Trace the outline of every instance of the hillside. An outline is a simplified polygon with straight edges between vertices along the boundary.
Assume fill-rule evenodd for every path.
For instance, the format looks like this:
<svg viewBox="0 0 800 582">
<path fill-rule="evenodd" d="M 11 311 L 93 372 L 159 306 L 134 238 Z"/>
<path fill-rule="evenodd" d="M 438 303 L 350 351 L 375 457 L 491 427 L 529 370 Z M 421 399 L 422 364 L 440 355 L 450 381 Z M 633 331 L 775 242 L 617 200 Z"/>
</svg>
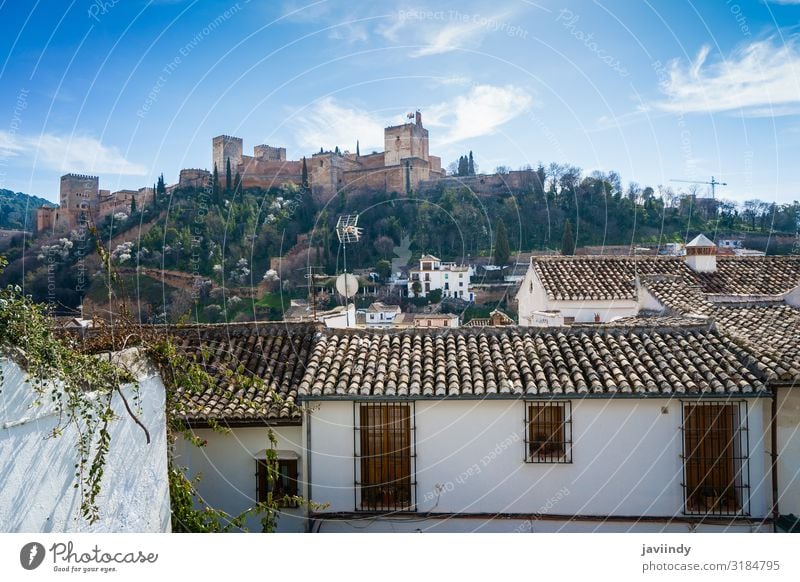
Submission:
<svg viewBox="0 0 800 582">
<path fill-rule="evenodd" d="M 547 169 L 541 166 L 512 187 L 483 186 L 483 177 L 438 183 L 411 195 L 380 191 L 343 192 L 323 204 L 313 199 L 308 191 L 290 184 L 275 188 L 229 192 L 217 185 L 211 191 L 191 188 L 163 192 L 143 208 L 100 221 L 94 235 L 75 231 L 47 239 L 38 237 L 28 249 L 12 248 L 7 251 L 10 264 L 0 283 L 25 282 L 25 291 L 65 312 L 83 303 L 100 312 L 124 305 L 147 321 L 280 319 L 290 299 L 306 297 L 308 266 L 321 275 L 332 275 L 344 269 L 344 257 L 334 228 L 339 215 L 359 213 L 363 233 L 358 243 L 347 246 L 347 269 L 379 273 L 383 280 L 400 267 L 396 253 L 403 254 L 403 263 L 428 251 L 444 260 L 475 263 L 513 262 L 516 252 L 551 252 L 588 245 L 624 245 L 680 241 L 701 231 L 720 239 L 729 236 L 744 237 L 747 246 L 773 253 L 791 252 L 791 237 L 800 214 L 799 203 L 780 205 L 752 201 L 742 205 L 674 195 L 656 196 L 653 189 L 631 185 L 624 194 L 615 174 L 583 176 L 577 168 Z M 96 251 L 98 239 L 110 256 L 112 266 L 119 274 L 109 305 L 106 275 Z M 494 252 L 499 238 L 503 239 L 504 252 Z"/>
<path fill-rule="evenodd" d="M 43 205 L 53 206 L 51 202 L 39 197 L 18 192 L 14 192 L 6 189 L 0 189 L 0 229 L 33 230 L 35 223 L 35 209 Z"/>
</svg>

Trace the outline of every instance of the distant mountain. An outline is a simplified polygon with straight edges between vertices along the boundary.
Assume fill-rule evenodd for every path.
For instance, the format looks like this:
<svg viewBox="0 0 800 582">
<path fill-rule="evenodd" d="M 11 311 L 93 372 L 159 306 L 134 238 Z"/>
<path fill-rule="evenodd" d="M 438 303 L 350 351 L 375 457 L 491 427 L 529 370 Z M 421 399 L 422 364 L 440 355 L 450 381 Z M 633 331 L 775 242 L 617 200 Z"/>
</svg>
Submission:
<svg viewBox="0 0 800 582">
<path fill-rule="evenodd" d="M 0 228 L 5 229 L 22 229 L 33 230 L 35 223 L 35 209 L 43 205 L 50 206 L 55 206 L 51 202 L 39 197 L 18 192 L 14 192 L 6 189 L 0 189 Z"/>
</svg>

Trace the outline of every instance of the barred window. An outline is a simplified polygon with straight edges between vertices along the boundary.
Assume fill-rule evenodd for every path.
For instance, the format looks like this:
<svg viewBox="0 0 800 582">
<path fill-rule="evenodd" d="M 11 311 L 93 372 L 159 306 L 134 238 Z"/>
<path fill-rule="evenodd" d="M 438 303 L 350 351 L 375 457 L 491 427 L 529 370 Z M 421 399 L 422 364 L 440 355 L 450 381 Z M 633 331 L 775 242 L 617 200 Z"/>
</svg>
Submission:
<svg viewBox="0 0 800 582">
<path fill-rule="evenodd" d="M 535 463 L 572 463 L 572 432 L 571 401 L 562 402 L 526 402 L 526 462 Z"/>
<path fill-rule="evenodd" d="M 356 505 L 357 509 L 377 511 L 413 510 L 414 501 L 413 440 L 413 404 L 399 403 L 356 403 L 357 418 L 355 446 L 357 498 Z"/>
<path fill-rule="evenodd" d="M 683 485 L 685 510 L 686 514 L 737 515 L 749 515 L 749 475 L 746 401 L 731 402 L 701 402 L 683 403 L 683 449 L 684 480 Z"/>
</svg>

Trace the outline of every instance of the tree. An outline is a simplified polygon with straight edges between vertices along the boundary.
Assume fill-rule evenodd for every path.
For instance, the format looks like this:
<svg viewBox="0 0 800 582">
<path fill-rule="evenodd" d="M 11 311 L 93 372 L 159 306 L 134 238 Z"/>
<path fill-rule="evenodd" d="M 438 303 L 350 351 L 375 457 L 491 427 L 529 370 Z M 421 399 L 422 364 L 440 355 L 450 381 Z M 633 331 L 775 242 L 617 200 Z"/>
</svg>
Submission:
<svg viewBox="0 0 800 582">
<path fill-rule="evenodd" d="M 379 255 L 383 258 L 387 258 L 391 257 L 395 244 L 393 238 L 386 236 L 379 236 L 373 244 L 375 248 Z"/>
<path fill-rule="evenodd" d="M 458 169 L 457 176 L 466 176 L 468 173 L 468 160 L 466 156 L 460 156 L 458 164 Z"/>
<path fill-rule="evenodd" d="M 135 196 L 132 196 L 131 200 L 130 209 L 130 215 L 133 216 L 136 212 L 137 211 L 136 202 Z"/>
<path fill-rule="evenodd" d="M 356 156 L 359 157 L 360 157 L 360 145 L 358 140 L 357 139 Z"/>
<path fill-rule="evenodd" d="M 308 174 L 307 162 L 305 156 L 304 156 L 302 160 L 302 170 L 301 185 L 303 189 L 307 189 L 309 187 Z"/>
<path fill-rule="evenodd" d="M 162 172 L 159 177 L 157 182 L 156 189 L 156 193 L 161 196 L 165 195 L 166 193 L 166 187 L 164 177 Z"/>
<path fill-rule="evenodd" d="M 391 269 L 391 263 L 387 260 L 380 260 L 376 265 L 376 271 L 381 278 L 381 279 L 385 280 L 390 278 L 392 272 Z"/>
<path fill-rule="evenodd" d="M 421 294 L 422 288 L 421 283 L 417 280 L 415 280 L 412 284 L 412 293 L 413 291 L 415 297 L 417 297 Z"/>
<path fill-rule="evenodd" d="M 232 179 L 231 164 L 229 156 L 226 161 L 226 185 L 225 190 L 227 193 L 231 193 L 232 183 Z"/>
<path fill-rule="evenodd" d="M 221 204 L 221 197 L 219 181 L 218 168 L 215 162 L 213 169 L 211 180 L 212 196 L 216 203 Z"/>
<path fill-rule="evenodd" d="M 475 166 L 473 157 L 473 153 L 470 149 L 468 160 L 468 164 L 467 173 L 469 175 L 475 175 Z"/>
<path fill-rule="evenodd" d="M 241 189 L 242 185 L 242 181 L 240 173 L 239 173 L 237 169 L 234 180 L 234 191 L 238 193 Z"/>
<path fill-rule="evenodd" d="M 494 261 L 496 265 L 501 266 L 508 264 L 510 257 L 510 251 L 506 228 L 504 222 L 500 220 L 497 227 L 494 251 Z"/>
<path fill-rule="evenodd" d="M 574 255 L 575 251 L 575 242 L 573 236 L 571 223 L 568 218 L 565 223 L 564 228 L 562 239 L 561 249 L 562 255 Z"/>
</svg>

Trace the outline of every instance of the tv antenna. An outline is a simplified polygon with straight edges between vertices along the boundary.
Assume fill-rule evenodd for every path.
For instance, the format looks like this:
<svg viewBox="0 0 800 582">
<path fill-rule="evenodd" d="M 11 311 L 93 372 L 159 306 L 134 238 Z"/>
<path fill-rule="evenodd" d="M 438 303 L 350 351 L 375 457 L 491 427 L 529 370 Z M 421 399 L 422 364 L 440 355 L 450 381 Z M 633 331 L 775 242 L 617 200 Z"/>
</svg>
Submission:
<svg viewBox="0 0 800 582">
<path fill-rule="evenodd" d="M 679 179 L 671 179 L 670 182 L 678 182 L 696 184 L 703 184 L 711 186 L 712 199 L 715 199 L 715 187 L 719 185 L 720 186 L 727 186 L 727 183 L 717 181 L 713 175 L 710 181 L 699 181 Z"/>
<path fill-rule="evenodd" d="M 353 244 L 359 242 L 363 230 L 357 227 L 359 216 L 358 214 L 340 216 L 337 221 L 336 228 L 336 233 L 343 250 L 343 274 L 337 280 L 337 289 L 345 298 L 345 302 L 347 323 L 347 327 L 350 327 L 349 312 L 349 297 L 355 295 L 357 288 L 357 279 L 352 275 L 348 275 L 346 261 L 346 249 L 348 244 Z M 353 287 L 352 295 L 349 294 L 351 286 Z M 339 280 L 343 281 L 339 289 Z"/>
</svg>

